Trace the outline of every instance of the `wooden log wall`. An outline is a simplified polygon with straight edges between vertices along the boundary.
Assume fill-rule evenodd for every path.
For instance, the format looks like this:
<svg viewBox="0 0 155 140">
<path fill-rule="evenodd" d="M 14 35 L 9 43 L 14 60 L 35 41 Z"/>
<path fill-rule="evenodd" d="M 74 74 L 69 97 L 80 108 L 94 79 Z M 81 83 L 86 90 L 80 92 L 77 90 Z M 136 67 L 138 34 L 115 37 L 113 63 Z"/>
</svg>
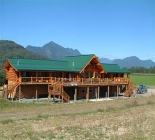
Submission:
<svg viewBox="0 0 155 140">
<path fill-rule="evenodd" d="M 15 68 L 10 67 L 10 68 L 6 73 L 7 79 L 12 81 L 17 79 L 18 78 L 16 73 L 14 69 Z"/>
</svg>

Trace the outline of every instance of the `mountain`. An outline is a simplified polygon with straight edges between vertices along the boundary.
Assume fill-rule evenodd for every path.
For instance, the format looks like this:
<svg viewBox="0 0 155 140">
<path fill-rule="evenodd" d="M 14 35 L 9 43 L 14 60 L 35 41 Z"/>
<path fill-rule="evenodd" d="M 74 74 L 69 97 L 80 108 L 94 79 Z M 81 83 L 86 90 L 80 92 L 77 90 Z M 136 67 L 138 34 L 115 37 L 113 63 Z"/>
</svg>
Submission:
<svg viewBox="0 0 155 140">
<path fill-rule="evenodd" d="M 70 48 L 65 48 L 51 41 L 51 42 L 48 43 L 41 47 L 31 46 L 30 45 L 25 48 L 28 50 L 34 52 L 49 58 L 49 59 L 60 60 L 64 58 L 66 56 L 74 55 L 78 55 L 82 54 L 77 50 L 74 50 Z M 130 68 L 131 67 L 141 67 L 150 68 L 151 66 L 155 66 L 155 63 L 153 61 L 149 60 L 140 60 L 138 57 L 134 56 L 130 56 L 132 57 L 127 57 L 123 59 L 116 59 L 112 60 L 105 58 L 99 58 L 100 62 L 103 63 L 114 63 L 120 65 L 122 67 Z"/>
<path fill-rule="evenodd" d="M 74 55 L 80 55 L 80 52 L 77 50 L 76 49 L 74 50 L 70 48 L 65 48 L 53 42 L 52 41 L 46 44 L 42 47 L 28 46 L 25 48 L 23 46 L 16 43 L 12 41 L 6 40 L 0 40 L 0 69 L 2 69 L 4 64 L 6 60 L 7 59 L 11 57 L 16 58 L 20 58 L 39 59 L 51 59 L 60 60 L 64 58 L 65 56 Z M 155 66 L 155 62 L 154 62 L 151 60 L 140 60 L 138 57 L 134 56 L 130 56 L 132 57 L 127 57 L 123 59 L 116 59 L 112 60 L 105 58 L 101 58 L 99 59 L 101 63 L 114 63 L 119 65 L 122 67 L 128 67 L 126 68 L 135 67 L 141 67 L 150 68 L 151 66 Z"/>
<path fill-rule="evenodd" d="M 6 40 L 0 40 L 0 69 L 2 69 L 5 62 L 8 58 L 22 58 L 37 59 L 49 59 L 44 56 L 42 56 L 36 53 L 34 53 L 30 51 L 29 51 L 22 46 L 12 41 Z"/>
<path fill-rule="evenodd" d="M 107 58 L 99 58 L 100 62 L 103 63 L 112 63 L 112 60 L 111 60 Z"/>
<path fill-rule="evenodd" d="M 66 56 L 76 55 L 80 55 L 81 54 L 77 49 L 73 50 L 72 48 L 65 48 L 57 44 L 52 41 L 48 43 L 41 47 L 37 47 L 29 45 L 25 48 L 28 50 L 39 54 L 49 58 L 50 59 L 57 60 L 61 60 Z"/>
<path fill-rule="evenodd" d="M 132 57 L 127 57 L 123 59 L 117 59 L 111 60 L 103 58 L 100 58 L 101 63 L 114 63 L 120 65 L 122 67 L 130 68 L 131 67 L 141 67 L 150 68 L 151 66 L 155 66 L 155 62 L 154 62 L 151 60 L 140 60 L 138 57 L 134 56 L 130 56 Z"/>
</svg>

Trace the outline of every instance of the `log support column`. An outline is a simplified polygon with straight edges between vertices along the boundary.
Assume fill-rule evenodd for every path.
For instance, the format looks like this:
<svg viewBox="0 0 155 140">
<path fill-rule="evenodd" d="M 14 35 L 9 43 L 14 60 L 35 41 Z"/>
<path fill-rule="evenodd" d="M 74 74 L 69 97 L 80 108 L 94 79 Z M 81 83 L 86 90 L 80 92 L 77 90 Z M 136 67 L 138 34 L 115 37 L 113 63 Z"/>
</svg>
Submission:
<svg viewBox="0 0 155 140">
<path fill-rule="evenodd" d="M 87 86 L 87 90 L 86 97 L 86 101 L 90 100 L 89 99 L 89 86 Z"/>
<path fill-rule="evenodd" d="M 36 101 L 38 97 L 38 90 L 36 85 Z"/>
<path fill-rule="evenodd" d="M 98 100 L 100 97 L 100 93 L 99 95 L 100 91 L 100 87 L 99 85 L 97 90 L 98 94 Z"/>
<path fill-rule="evenodd" d="M 74 104 L 77 100 L 77 87 L 75 87 L 74 100 Z"/>
<path fill-rule="evenodd" d="M 108 94 L 108 99 L 109 97 L 109 85 L 108 88 L 108 92 L 107 90 Z"/>
<path fill-rule="evenodd" d="M 63 94 L 63 91 L 64 91 L 63 87 L 62 87 L 61 91 Z M 63 95 L 62 93 L 62 104 L 63 102 Z"/>
<path fill-rule="evenodd" d="M 21 85 L 19 85 L 19 101 L 21 97 L 20 98 L 21 92 Z"/>
<path fill-rule="evenodd" d="M 95 88 L 95 95 L 97 101 L 98 95 L 98 90 L 99 89 Z"/>
<path fill-rule="evenodd" d="M 118 99 L 119 88 L 117 85 L 117 97 Z"/>
</svg>

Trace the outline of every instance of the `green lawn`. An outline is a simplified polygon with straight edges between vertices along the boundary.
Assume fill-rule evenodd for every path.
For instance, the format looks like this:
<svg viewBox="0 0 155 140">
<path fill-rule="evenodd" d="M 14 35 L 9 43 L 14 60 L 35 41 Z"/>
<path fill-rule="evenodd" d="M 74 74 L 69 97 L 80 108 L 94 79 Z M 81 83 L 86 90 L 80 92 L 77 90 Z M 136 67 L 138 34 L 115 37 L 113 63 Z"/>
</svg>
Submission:
<svg viewBox="0 0 155 140">
<path fill-rule="evenodd" d="M 130 75 L 131 81 L 132 82 L 136 84 L 136 85 L 143 84 L 147 85 L 148 86 L 155 86 L 155 74 L 132 74 Z"/>
</svg>

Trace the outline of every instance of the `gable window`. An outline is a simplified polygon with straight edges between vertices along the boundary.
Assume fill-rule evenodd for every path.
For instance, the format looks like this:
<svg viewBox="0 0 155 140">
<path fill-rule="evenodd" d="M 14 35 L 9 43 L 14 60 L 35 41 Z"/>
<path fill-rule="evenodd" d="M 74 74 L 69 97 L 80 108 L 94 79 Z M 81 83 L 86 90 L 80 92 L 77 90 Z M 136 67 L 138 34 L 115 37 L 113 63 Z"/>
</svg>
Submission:
<svg viewBox="0 0 155 140">
<path fill-rule="evenodd" d="M 85 74 L 85 78 L 89 78 L 89 73 L 87 71 Z"/>
<path fill-rule="evenodd" d="M 90 72 L 90 78 L 94 77 L 93 74 L 93 72 Z"/>
</svg>

